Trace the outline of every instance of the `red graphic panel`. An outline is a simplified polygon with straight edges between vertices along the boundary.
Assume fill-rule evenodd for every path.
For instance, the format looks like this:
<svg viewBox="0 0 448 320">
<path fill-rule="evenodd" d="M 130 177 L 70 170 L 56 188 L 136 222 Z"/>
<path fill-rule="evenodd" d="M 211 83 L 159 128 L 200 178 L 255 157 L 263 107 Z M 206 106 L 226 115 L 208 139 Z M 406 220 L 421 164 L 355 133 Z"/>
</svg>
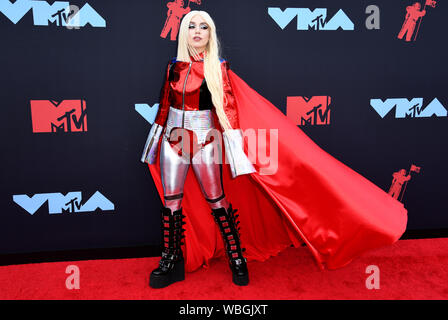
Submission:
<svg viewBox="0 0 448 320">
<path fill-rule="evenodd" d="M 167 4 L 168 9 L 167 13 L 167 17 L 163 28 L 160 35 L 162 38 L 166 38 L 170 31 L 170 40 L 175 41 L 179 30 L 180 22 L 183 16 L 191 11 L 191 9 L 189 6 L 190 2 L 195 2 L 193 3 L 201 4 L 201 0 L 193 0 L 189 1 L 187 6 L 188 7 L 184 8 L 184 0 L 176 0 L 168 3 Z"/>
<path fill-rule="evenodd" d="M 388 193 L 390 195 L 394 198 L 402 202 L 403 197 L 405 192 L 408 181 L 411 180 L 411 172 L 420 173 L 420 171 L 421 167 L 415 166 L 417 165 L 412 164 L 409 171 L 409 175 L 406 170 L 407 169 L 402 169 L 398 171 L 393 173 L 393 179 L 390 187 Z"/>
<path fill-rule="evenodd" d="M 53 100 L 30 100 L 31 108 L 31 113 L 33 132 L 37 133 L 52 132 L 80 132 L 87 131 L 87 123 L 86 104 L 85 100 L 65 100 L 59 103 Z"/>
<path fill-rule="evenodd" d="M 404 22 L 400 31 L 397 37 L 398 39 L 402 39 L 406 35 L 405 41 L 409 42 L 412 40 L 412 36 L 415 34 L 413 41 L 415 41 L 417 37 L 423 17 L 426 15 L 426 10 L 425 10 L 427 6 L 435 8 L 437 2 L 433 0 L 426 0 L 426 1 L 422 10 L 420 2 L 416 2 L 411 5 L 406 7 L 406 13 Z"/>
<path fill-rule="evenodd" d="M 305 125 L 326 125 L 330 124 L 330 111 L 331 97 L 327 96 L 314 96 L 310 98 L 298 96 L 296 97 L 287 97 L 287 101 L 286 116 L 292 120 L 296 125 L 304 126 Z"/>
</svg>

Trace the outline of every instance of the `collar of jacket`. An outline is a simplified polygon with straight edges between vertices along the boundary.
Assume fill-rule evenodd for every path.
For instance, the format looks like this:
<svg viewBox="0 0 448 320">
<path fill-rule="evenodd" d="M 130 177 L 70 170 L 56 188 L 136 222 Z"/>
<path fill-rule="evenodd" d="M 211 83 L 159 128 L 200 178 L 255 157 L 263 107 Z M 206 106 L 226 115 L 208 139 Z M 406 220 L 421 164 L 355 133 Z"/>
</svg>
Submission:
<svg viewBox="0 0 448 320">
<path fill-rule="evenodd" d="M 205 50 L 202 51 L 202 52 L 198 54 L 199 56 L 199 58 L 198 59 L 194 59 L 196 58 L 192 55 L 190 55 L 190 57 L 191 61 L 195 62 L 196 61 L 202 62 L 204 60 Z"/>
<path fill-rule="evenodd" d="M 170 64 L 171 66 L 175 66 L 173 65 L 178 64 L 182 66 L 188 66 L 190 62 L 180 61 L 178 61 L 176 57 L 175 57 L 171 59 Z M 203 62 L 203 52 L 202 52 L 198 55 L 200 55 L 201 59 L 197 61 L 198 60 L 194 60 L 194 57 L 190 55 L 191 61 L 194 62 Z M 224 62 L 226 66 L 227 69 L 228 67 L 228 61 L 220 57 L 219 56 L 220 63 L 222 63 Z"/>
</svg>

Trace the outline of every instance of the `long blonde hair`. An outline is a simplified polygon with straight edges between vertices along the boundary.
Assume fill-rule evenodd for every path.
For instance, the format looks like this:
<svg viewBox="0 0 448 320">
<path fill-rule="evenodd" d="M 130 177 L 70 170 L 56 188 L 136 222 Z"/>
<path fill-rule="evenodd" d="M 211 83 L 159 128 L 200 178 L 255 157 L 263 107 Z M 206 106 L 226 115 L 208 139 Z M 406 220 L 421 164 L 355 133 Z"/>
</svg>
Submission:
<svg viewBox="0 0 448 320">
<path fill-rule="evenodd" d="M 197 53 L 195 49 L 188 44 L 188 39 L 189 25 L 192 18 L 197 14 L 201 16 L 209 26 L 210 34 L 209 40 L 205 49 L 206 53 L 204 57 L 204 75 L 208 89 L 212 98 L 212 102 L 215 107 L 216 111 L 221 127 L 225 130 L 232 128 L 223 107 L 225 96 L 223 92 L 223 80 L 221 67 L 221 63 L 219 58 L 221 53 L 220 44 L 217 37 L 216 28 L 213 20 L 206 11 L 193 10 L 186 14 L 182 20 L 179 31 L 177 58 L 178 61 L 191 62 L 190 55 L 196 56 Z"/>
</svg>

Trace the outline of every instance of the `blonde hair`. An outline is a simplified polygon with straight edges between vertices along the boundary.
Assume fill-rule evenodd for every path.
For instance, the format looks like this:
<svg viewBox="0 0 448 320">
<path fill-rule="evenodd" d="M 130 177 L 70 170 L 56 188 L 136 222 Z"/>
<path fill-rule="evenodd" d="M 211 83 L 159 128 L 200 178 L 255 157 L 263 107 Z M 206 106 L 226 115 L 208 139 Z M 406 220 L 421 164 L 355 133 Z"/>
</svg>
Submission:
<svg viewBox="0 0 448 320">
<path fill-rule="evenodd" d="M 216 28 L 213 20 L 206 11 L 193 10 L 186 14 L 182 20 L 179 31 L 177 58 L 178 61 L 191 62 L 190 55 L 196 56 L 197 52 L 194 47 L 190 46 L 188 42 L 189 25 L 192 18 L 196 15 L 200 15 L 209 26 L 210 36 L 205 49 L 204 60 L 204 75 L 208 89 L 212 98 L 212 102 L 215 107 L 216 111 L 221 127 L 225 130 L 232 128 L 223 108 L 225 96 L 223 90 L 223 80 L 221 67 L 221 63 L 219 58 L 221 53 L 220 44 L 217 37 Z"/>
</svg>

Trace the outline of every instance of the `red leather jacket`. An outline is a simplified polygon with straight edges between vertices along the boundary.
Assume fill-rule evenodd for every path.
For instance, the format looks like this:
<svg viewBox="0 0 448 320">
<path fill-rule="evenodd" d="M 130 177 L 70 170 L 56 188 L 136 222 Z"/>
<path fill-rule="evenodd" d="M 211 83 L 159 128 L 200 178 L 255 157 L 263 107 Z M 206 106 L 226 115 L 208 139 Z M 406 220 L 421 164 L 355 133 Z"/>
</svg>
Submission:
<svg viewBox="0 0 448 320">
<path fill-rule="evenodd" d="M 214 111 L 215 120 L 217 120 L 216 112 L 211 100 L 211 95 L 206 85 L 204 77 L 203 51 L 200 55 L 201 60 L 197 60 L 192 56 L 190 56 L 191 62 L 177 61 L 174 59 L 169 62 L 166 71 L 166 75 L 165 82 L 161 91 L 159 106 L 159 110 L 154 123 L 165 126 L 170 106 L 181 110 L 184 104 L 184 110 L 199 110 L 210 109 Z M 223 89 L 225 97 L 223 107 L 227 117 L 233 129 L 240 128 L 239 124 L 235 98 L 233 94 L 229 78 L 227 72 L 229 68 L 229 63 L 225 60 L 221 59 L 221 68 L 223 80 Z M 219 125 L 219 120 L 214 122 Z"/>
</svg>

